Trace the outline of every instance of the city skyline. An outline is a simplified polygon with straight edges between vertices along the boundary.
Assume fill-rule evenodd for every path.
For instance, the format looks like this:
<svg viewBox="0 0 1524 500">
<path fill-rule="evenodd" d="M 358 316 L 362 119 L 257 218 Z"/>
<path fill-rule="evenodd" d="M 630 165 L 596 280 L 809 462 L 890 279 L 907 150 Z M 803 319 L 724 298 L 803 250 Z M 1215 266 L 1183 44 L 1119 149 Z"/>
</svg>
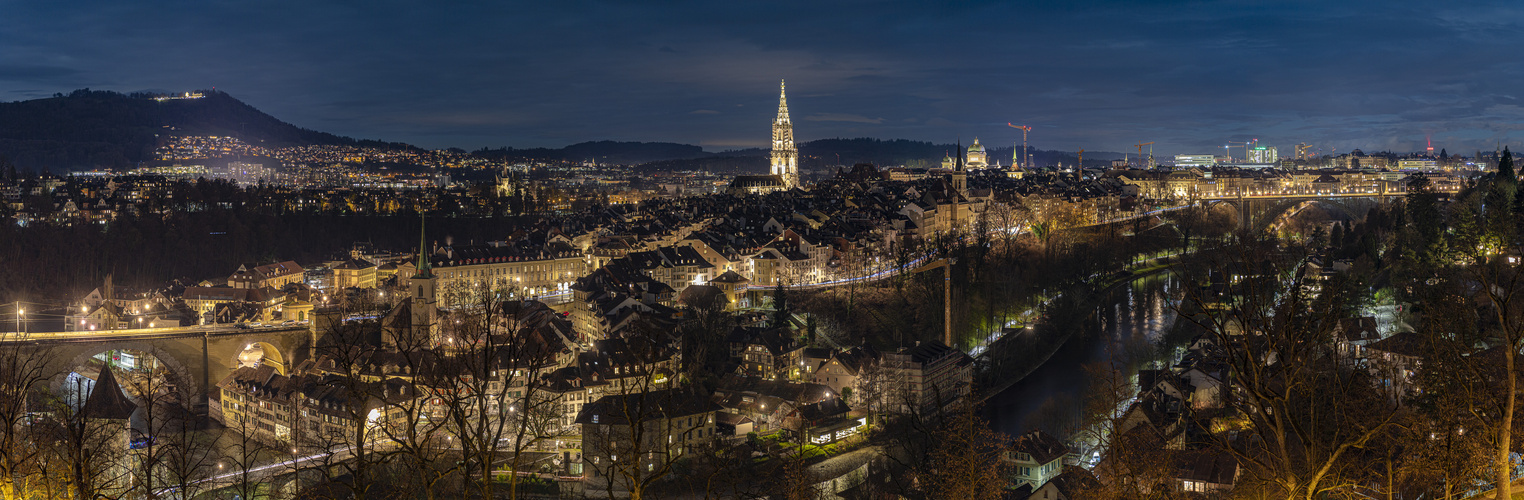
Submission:
<svg viewBox="0 0 1524 500">
<path fill-rule="evenodd" d="M 1323 150 L 1420 151 L 1431 136 L 1436 147 L 1463 154 L 1509 144 L 1524 114 L 1506 84 L 1522 71 L 1508 60 L 1508 48 L 1519 41 L 1520 11 L 1506 5 L 1436 8 L 1418 4 L 1283 4 L 1275 6 L 1090 4 L 1078 6 L 971 4 L 948 8 L 909 5 L 812 5 L 808 8 L 727 6 L 718 14 L 681 3 L 662 7 L 539 5 L 355 8 L 328 5 L 153 7 L 126 5 L 18 6 L 0 25 L 0 100 L 23 100 L 79 88 L 177 91 L 216 87 L 300 126 L 352 136 L 409 142 L 425 147 L 556 147 L 593 139 L 695 143 L 711 151 L 768 146 L 764 124 L 774 112 L 770 87 L 779 78 L 793 81 L 801 141 L 835 137 L 901 138 L 939 142 L 978 136 L 993 147 L 1020 141 L 1007 122 L 1032 125 L 1031 145 L 1043 149 L 1127 152 L 1134 143 L 1155 142 L 1159 154 L 1221 152 L 1222 143 L 1252 139 L 1284 149 L 1305 141 Z"/>
</svg>

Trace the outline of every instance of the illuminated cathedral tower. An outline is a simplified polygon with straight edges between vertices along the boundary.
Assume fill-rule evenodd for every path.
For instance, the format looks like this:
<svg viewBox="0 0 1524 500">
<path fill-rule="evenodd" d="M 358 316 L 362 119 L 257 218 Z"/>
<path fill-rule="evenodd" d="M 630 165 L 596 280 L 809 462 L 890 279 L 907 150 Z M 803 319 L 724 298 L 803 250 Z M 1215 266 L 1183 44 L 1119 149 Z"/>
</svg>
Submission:
<svg viewBox="0 0 1524 500">
<path fill-rule="evenodd" d="M 786 88 L 784 82 L 780 81 L 780 100 L 778 114 L 773 126 L 772 135 L 772 146 L 770 174 L 778 176 L 782 181 L 785 189 L 791 189 L 799 186 L 798 171 L 798 152 L 795 146 L 793 132 L 786 102 Z"/>
</svg>

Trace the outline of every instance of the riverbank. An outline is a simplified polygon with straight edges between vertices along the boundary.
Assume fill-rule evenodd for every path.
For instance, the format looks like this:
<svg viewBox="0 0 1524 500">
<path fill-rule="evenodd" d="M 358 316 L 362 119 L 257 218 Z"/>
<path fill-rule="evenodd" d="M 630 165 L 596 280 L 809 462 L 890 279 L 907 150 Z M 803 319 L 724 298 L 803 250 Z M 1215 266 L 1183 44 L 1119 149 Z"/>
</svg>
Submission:
<svg viewBox="0 0 1524 500">
<path fill-rule="evenodd" d="M 1082 296 L 1077 303 L 1058 302 L 1065 310 L 1049 316 L 1050 320 L 1037 328 L 1028 327 L 1020 331 L 1006 334 L 991 344 L 980 357 L 976 377 L 981 403 L 1005 391 L 1048 363 L 1073 337 L 1083 329 L 1084 322 L 1094 315 L 1102 300 L 1119 287 L 1164 272 L 1179 263 L 1176 255 L 1157 258 L 1137 265 L 1133 268 L 1125 270 L 1102 282 L 1081 286 L 1085 289 L 1065 291 L 1061 297 L 1073 297 L 1076 293 Z M 1063 324 L 1054 325 L 1056 318 Z"/>
</svg>

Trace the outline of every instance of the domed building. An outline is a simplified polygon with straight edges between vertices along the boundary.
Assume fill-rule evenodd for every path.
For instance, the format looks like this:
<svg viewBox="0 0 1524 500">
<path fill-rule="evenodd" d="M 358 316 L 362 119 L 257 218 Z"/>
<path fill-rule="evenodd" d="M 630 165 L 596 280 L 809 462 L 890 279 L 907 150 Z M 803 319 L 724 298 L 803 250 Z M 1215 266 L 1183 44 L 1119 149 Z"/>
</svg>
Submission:
<svg viewBox="0 0 1524 500">
<path fill-rule="evenodd" d="M 984 146 L 979 141 L 977 136 L 967 150 L 966 168 L 988 168 L 988 156 Z"/>
</svg>

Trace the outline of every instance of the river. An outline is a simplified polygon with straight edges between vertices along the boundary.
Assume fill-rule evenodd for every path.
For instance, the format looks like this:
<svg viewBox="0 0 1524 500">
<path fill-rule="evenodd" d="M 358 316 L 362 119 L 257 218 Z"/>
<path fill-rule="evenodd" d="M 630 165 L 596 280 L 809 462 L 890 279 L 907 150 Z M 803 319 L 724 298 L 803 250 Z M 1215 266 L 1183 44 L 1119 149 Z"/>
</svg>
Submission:
<svg viewBox="0 0 1524 500">
<path fill-rule="evenodd" d="M 1046 363 L 1018 382 L 987 400 L 985 412 L 993 429 L 1014 436 L 1039 428 L 1063 437 L 1066 426 L 1076 420 L 1086 389 L 1084 366 L 1113 359 L 1144 360 L 1153 357 L 1139 347 L 1164 347 L 1165 338 L 1175 323 L 1177 316 L 1171 307 L 1181 296 L 1179 279 L 1167 272 L 1144 277 L 1112 289 L 1102 299 L 1094 314 L 1085 319 L 1082 329 L 1068 340 Z"/>
</svg>

